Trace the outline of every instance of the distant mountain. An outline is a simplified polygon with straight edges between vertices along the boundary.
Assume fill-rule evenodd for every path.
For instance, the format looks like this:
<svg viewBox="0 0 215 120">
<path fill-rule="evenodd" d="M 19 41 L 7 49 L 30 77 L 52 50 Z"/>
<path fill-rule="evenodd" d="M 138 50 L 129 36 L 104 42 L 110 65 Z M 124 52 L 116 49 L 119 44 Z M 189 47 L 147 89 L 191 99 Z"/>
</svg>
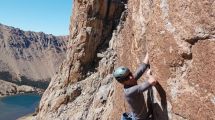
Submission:
<svg viewBox="0 0 215 120">
<path fill-rule="evenodd" d="M 17 28 L 11 27 L 4 25 L 0 24 L 0 79 L 18 84 L 32 86 L 36 87 L 43 88 L 47 87 L 51 77 L 54 75 L 65 57 L 66 45 L 68 40 L 68 36 L 54 36 L 50 34 L 46 34 L 42 32 L 38 32 L 24 31 Z"/>
</svg>

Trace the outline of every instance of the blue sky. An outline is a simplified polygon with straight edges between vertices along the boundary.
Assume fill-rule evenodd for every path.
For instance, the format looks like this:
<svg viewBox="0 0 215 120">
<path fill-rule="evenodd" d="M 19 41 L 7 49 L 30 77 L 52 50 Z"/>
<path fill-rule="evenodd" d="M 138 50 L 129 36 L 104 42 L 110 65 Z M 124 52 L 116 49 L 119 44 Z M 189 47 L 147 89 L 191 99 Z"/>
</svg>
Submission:
<svg viewBox="0 0 215 120">
<path fill-rule="evenodd" d="M 69 26 L 70 18 L 72 11 L 72 1 L 74 0 L 0 0 L 0 23 L 22 29 L 22 30 L 29 31 L 27 30 L 38 32 L 43 32 L 48 34 L 59 35 L 68 35 L 69 33 Z"/>
</svg>

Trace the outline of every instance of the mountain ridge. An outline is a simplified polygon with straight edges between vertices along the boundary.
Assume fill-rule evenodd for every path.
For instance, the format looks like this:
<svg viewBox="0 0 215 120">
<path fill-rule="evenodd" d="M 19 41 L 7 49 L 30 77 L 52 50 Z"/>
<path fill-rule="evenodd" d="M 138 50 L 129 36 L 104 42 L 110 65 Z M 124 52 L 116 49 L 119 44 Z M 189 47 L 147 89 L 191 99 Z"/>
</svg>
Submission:
<svg viewBox="0 0 215 120">
<path fill-rule="evenodd" d="M 56 72 L 62 61 L 65 58 L 66 48 L 68 40 L 68 36 L 55 36 L 51 34 L 46 34 L 42 32 L 38 32 L 24 31 L 18 28 L 13 27 L 0 24 L 0 52 L 1 50 L 0 57 L 0 79 L 20 85 L 27 85 L 40 88 L 45 88 L 47 87 L 52 76 Z"/>
</svg>

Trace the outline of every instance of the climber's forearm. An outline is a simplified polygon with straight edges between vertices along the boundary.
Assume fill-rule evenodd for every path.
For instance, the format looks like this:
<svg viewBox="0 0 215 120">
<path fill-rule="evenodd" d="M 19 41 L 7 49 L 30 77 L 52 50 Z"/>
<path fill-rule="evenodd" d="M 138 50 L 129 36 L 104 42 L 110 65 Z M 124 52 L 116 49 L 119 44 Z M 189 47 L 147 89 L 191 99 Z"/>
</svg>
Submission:
<svg viewBox="0 0 215 120">
<path fill-rule="evenodd" d="M 137 80 L 141 77 L 146 70 L 148 66 L 149 65 L 144 63 L 140 65 L 134 74 L 134 79 Z"/>
<path fill-rule="evenodd" d="M 148 52 L 147 52 L 145 57 L 143 61 L 143 63 L 148 64 L 149 64 L 149 57 Z"/>
<path fill-rule="evenodd" d="M 138 92 L 141 93 L 145 91 L 150 87 L 153 86 L 147 81 L 144 82 L 144 83 L 137 85 L 138 87 Z"/>
</svg>

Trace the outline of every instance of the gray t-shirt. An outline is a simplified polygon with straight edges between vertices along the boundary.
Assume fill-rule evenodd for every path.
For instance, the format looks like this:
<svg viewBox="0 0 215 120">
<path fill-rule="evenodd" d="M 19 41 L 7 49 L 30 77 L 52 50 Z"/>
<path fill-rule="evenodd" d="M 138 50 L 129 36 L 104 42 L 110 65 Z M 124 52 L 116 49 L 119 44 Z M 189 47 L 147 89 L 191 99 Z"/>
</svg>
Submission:
<svg viewBox="0 0 215 120">
<path fill-rule="evenodd" d="M 138 120 L 143 120 L 147 118 L 147 108 L 146 106 L 144 97 L 143 92 L 149 88 L 151 86 L 148 81 L 145 81 L 144 83 L 133 86 L 124 86 L 125 99 L 126 99 L 130 107 L 132 112 L 133 112 L 133 116 Z M 143 74 L 146 70 L 147 68 L 147 64 L 141 64 L 139 68 L 136 71 L 134 75 L 135 80 L 138 80 Z"/>
</svg>

